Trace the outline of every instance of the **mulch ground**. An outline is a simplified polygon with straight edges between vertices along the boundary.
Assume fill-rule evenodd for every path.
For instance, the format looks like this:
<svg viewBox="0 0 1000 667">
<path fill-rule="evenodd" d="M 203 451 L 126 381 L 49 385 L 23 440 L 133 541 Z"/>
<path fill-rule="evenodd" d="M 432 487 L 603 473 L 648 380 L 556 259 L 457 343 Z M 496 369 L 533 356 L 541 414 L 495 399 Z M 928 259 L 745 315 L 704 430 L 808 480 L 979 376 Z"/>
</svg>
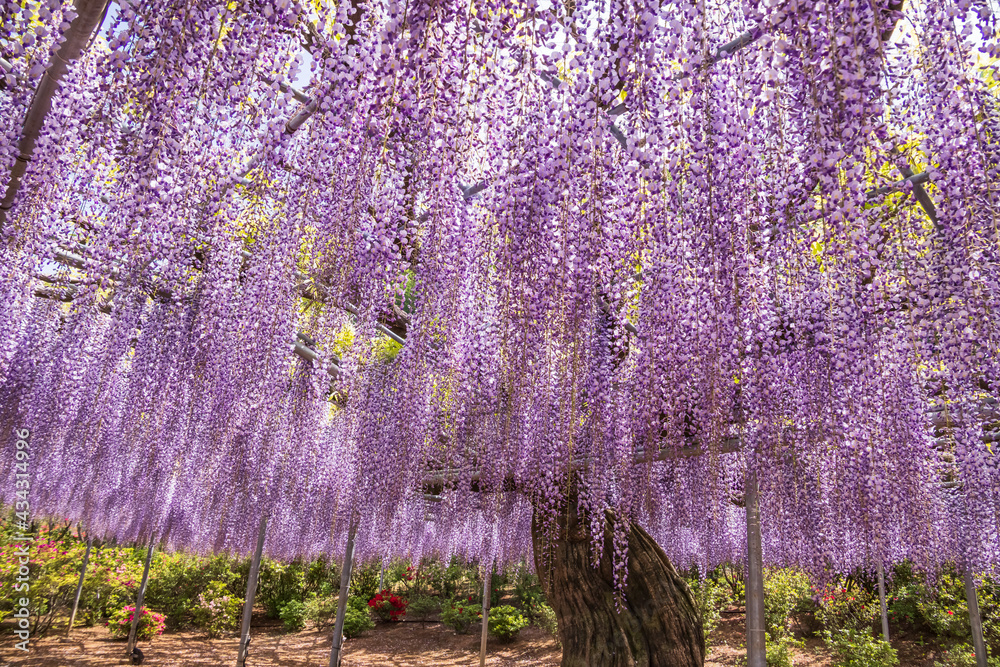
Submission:
<svg viewBox="0 0 1000 667">
<path fill-rule="evenodd" d="M 474 667 L 478 665 L 479 627 L 474 627 L 471 634 L 459 635 L 439 623 L 404 622 L 381 625 L 346 643 L 342 667 Z M 27 655 L 14 648 L 15 640 L 6 626 L 0 638 L 0 667 L 109 667 L 129 664 L 124 656 L 125 642 L 111 639 L 105 627 L 77 628 L 69 639 L 59 629 L 33 642 Z M 324 667 L 328 666 L 332 630 L 310 628 L 298 633 L 285 633 L 279 623 L 255 616 L 248 667 Z M 151 642 L 139 643 L 146 656 L 143 667 L 217 667 L 235 664 L 238 642 L 236 637 L 209 639 L 199 631 L 167 632 Z M 528 627 L 513 644 L 501 644 L 490 638 L 487 663 L 491 667 L 555 667 L 561 663 L 561 647 L 556 639 L 538 628 Z M 735 667 L 745 663 L 744 617 L 739 609 L 724 613 L 718 626 L 709 639 L 710 648 L 705 665 L 709 667 Z M 940 648 L 918 636 L 903 636 L 892 642 L 899 652 L 901 667 L 933 667 L 935 658 L 940 658 Z M 793 649 L 795 667 L 832 667 L 832 658 L 819 639 L 808 638 L 805 649 Z"/>
<path fill-rule="evenodd" d="M 430 666 L 453 667 L 478 665 L 479 645 L 479 627 L 474 628 L 475 634 L 459 635 L 439 623 L 403 622 L 380 625 L 345 644 L 343 667 L 403 667 Z M 111 639 L 105 627 L 76 628 L 71 638 L 66 638 L 63 631 L 54 631 L 30 644 L 30 652 L 25 654 L 14 648 L 15 639 L 9 633 L 0 637 L 0 667 L 107 667 L 129 664 L 125 656 L 125 642 Z M 254 620 L 248 667 L 327 667 L 333 630 L 310 628 L 298 633 L 286 634 L 278 623 Z M 217 667 L 234 664 L 238 647 L 238 637 L 211 639 L 199 632 L 169 632 L 139 646 L 145 655 L 143 667 Z M 490 640 L 487 663 L 490 667 L 539 666 L 558 666 L 561 659 L 561 650 L 556 639 L 538 628 L 531 627 L 523 629 L 515 642 L 503 644 Z"/>
</svg>

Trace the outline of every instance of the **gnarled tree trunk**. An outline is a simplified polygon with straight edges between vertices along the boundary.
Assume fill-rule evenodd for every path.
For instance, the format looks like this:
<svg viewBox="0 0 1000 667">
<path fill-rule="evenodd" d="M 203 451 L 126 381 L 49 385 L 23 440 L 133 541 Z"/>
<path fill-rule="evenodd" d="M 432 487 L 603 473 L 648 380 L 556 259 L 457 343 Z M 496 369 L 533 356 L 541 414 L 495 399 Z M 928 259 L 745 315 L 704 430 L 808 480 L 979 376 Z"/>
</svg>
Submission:
<svg viewBox="0 0 1000 667">
<path fill-rule="evenodd" d="M 652 537 L 638 525 L 630 523 L 628 533 L 628 573 L 621 612 L 616 608 L 613 571 L 612 513 L 606 512 L 600 565 L 594 568 L 591 561 L 591 541 L 587 526 L 578 518 L 576 497 L 572 497 L 560 516 L 558 537 L 552 542 L 539 525 L 536 514 L 532 528 L 536 568 L 549 601 L 557 616 L 563 652 L 562 667 L 703 667 L 705 644 L 701 621 L 690 591 Z"/>
</svg>

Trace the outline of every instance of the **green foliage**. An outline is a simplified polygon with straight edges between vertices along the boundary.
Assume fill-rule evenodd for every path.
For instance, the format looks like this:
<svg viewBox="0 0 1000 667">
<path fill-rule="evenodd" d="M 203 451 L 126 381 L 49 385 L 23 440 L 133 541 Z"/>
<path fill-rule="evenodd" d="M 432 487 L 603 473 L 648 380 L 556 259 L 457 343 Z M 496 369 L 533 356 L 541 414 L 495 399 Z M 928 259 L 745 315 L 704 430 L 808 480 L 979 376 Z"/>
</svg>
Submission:
<svg viewBox="0 0 1000 667">
<path fill-rule="evenodd" d="M 818 615 L 825 629 L 832 632 L 847 630 L 865 633 L 870 629 L 878 612 L 878 603 L 873 593 L 850 579 L 846 579 L 828 586 L 821 590 Z"/>
<path fill-rule="evenodd" d="M 374 360 L 384 363 L 392 361 L 396 358 L 402 349 L 402 345 L 396 341 L 387 337 L 380 337 L 373 340 L 371 344 L 371 353 Z"/>
<path fill-rule="evenodd" d="M 284 563 L 263 558 L 260 566 L 258 599 L 264 607 L 269 618 L 280 618 L 281 609 L 290 601 L 303 602 L 306 596 L 305 573 L 300 562 Z"/>
<path fill-rule="evenodd" d="M 558 624 L 557 617 L 552 607 L 545 603 L 541 603 L 537 608 L 536 614 L 533 617 L 534 623 L 539 627 L 554 636 L 558 636 Z"/>
<path fill-rule="evenodd" d="M 162 634 L 165 628 L 165 619 L 163 615 L 153 612 L 144 606 L 138 622 L 136 634 L 137 640 L 144 641 L 150 640 L 155 636 Z M 128 605 L 113 611 L 106 623 L 112 636 L 116 639 L 125 639 L 129 636 L 135 608 L 134 605 Z"/>
<path fill-rule="evenodd" d="M 50 629 L 59 610 L 70 603 L 78 578 L 79 567 L 83 557 L 83 546 L 60 538 L 60 532 L 39 531 L 28 549 L 30 594 L 14 590 L 15 577 L 21 564 L 19 559 L 21 544 L 4 544 L 0 549 L 0 579 L 3 583 L 0 601 L 7 613 L 14 608 L 14 601 L 22 597 L 29 598 L 30 629 L 33 636 L 41 636 Z"/>
<path fill-rule="evenodd" d="M 407 614 L 414 618 L 425 621 L 432 615 L 440 611 L 441 607 L 441 603 L 438 598 L 427 595 L 418 595 L 410 599 L 407 608 Z"/>
<path fill-rule="evenodd" d="M 1000 654 L 1000 587 L 994 579 L 986 578 L 977 588 L 977 595 L 983 626 L 985 641 L 992 651 Z"/>
<path fill-rule="evenodd" d="M 363 567 L 358 567 L 353 570 L 351 578 L 350 589 L 350 595 L 359 597 L 368 600 L 374 597 L 379 591 L 379 578 L 381 566 L 377 562 Z"/>
<path fill-rule="evenodd" d="M 458 587 L 465 574 L 465 569 L 454 555 L 446 566 L 440 562 L 432 561 L 425 566 L 429 586 L 445 599 L 450 599 L 458 593 Z"/>
<path fill-rule="evenodd" d="M 941 660 L 934 662 L 934 667 L 976 667 L 976 659 L 973 647 L 968 644 L 960 644 L 946 650 Z M 1000 667 L 1000 658 L 989 656 L 987 661 L 988 667 Z"/>
<path fill-rule="evenodd" d="M 330 596 L 324 596 L 314 595 L 307 599 L 305 603 L 305 616 L 306 620 L 310 621 L 320 628 L 327 628 L 335 623 L 337 608 L 337 599 Z"/>
<path fill-rule="evenodd" d="M 279 616 L 286 632 L 297 632 L 301 630 L 305 627 L 306 617 L 306 605 L 302 602 L 294 599 L 286 602 L 279 610 Z"/>
<path fill-rule="evenodd" d="M 502 605 L 488 611 L 488 626 L 490 633 L 502 641 L 512 641 L 517 637 L 521 629 L 527 626 L 529 622 L 516 607 L 508 605 Z"/>
<path fill-rule="evenodd" d="M 883 639 L 873 637 L 870 631 L 859 630 L 847 628 L 842 628 L 834 630 L 826 630 L 823 634 L 828 647 L 835 653 L 835 667 L 896 667 L 899 663 L 896 651 Z"/>
<path fill-rule="evenodd" d="M 152 607 L 162 611 L 166 614 L 171 629 L 185 626 L 194 623 L 200 595 L 209 589 L 210 584 L 216 583 L 228 588 L 239 577 L 234 570 L 232 560 L 225 556 L 214 556 L 207 558 L 181 553 L 167 553 L 156 551 L 152 562 L 145 600 Z M 136 550 L 138 558 L 144 558 L 145 548 Z M 236 593 L 230 589 L 230 593 L 236 599 Z"/>
<path fill-rule="evenodd" d="M 918 627 L 922 621 L 922 616 L 919 605 L 922 600 L 922 587 L 915 583 L 909 583 L 900 586 L 893 591 L 891 595 L 887 595 L 887 615 L 890 623 L 896 625 L 900 623 L 912 627 Z"/>
<path fill-rule="evenodd" d="M 504 595 L 504 590 L 508 585 L 510 577 L 506 571 L 493 571 L 490 578 L 490 608 L 499 607 Z M 481 584 L 477 589 L 482 590 Z"/>
<path fill-rule="evenodd" d="M 73 599 L 86 546 L 85 542 L 74 536 L 67 525 L 50 528 L 37 528 L 30 533 L 35 538 L 29 549 L 29 576 L 30 582 L 29 609 L 32 637 L 41 637 L 48 631 L 58 617 L 67 614 Z M 86 625 L 93 625 L 135 599 L 134 590 L 141 575 L 142 565 L 141 560 L 132 549 L 102 548 L 95 546 L 91 552 L 76 622 Z M 20 566 L 19 545 L 9 543 L 12 523 L 0 520 L 0 581 L 5 582 L 0 588 L 0 619 L 12 611 L 15 599 L 23 596 L 13 586 L 16 572 Z"/>
<path fill-rule="evenodd" d="M 339 569 L 336 565 L 328 564 L 325 558 L 321 557 L 304 565 L 304 570 L 305 590 L 308 594 L 323 597 L 328 597 L 336 593 L 339 588 Z"/>
<path fill-rule="evenodd" d="M 717 568 L 716 574 L 720 581 L 726 585 L 729 599 L 733 604 L 742 605 L 745 603 L 745 583 L 743 569 L 741 567 L 726 563 Z"/>
<path fill-rule="evenodd" d="M 529 617 L 534 618 L 538 615 L 540 606 L 545 604 L 545 597 L 542 591 L 538 576 L 528 571 L 523 565 L 515 574 L 513 593 L 516 605 Z"/>
<path fill-rule="evenodd" d="M 790 568 L 769 568 L 765 570 L 764 583 L 765 627 L 767 633 L 777 641 L 789 634 L 791 614 L 802 609 L 811 602 L 811 589 L 808 577 L 803 573 Z"/>
<path fill-rule="evenodd" d="M 772 639 L 771 635 L 766 633 L 765 636 L 765 656 L 767 667 L 793 667 L 793 662 L 790 650 L 791 647 L 800 647 L 804 645 L 789 635 L 784 635 L 776 639 Z"/>
<path fill-rule="evenodd" d="M 196 626 L 206 630 L 209 637 L 216 638 L 226 632 L 235 630 L 239 627 L 244 600 L 234 595 L 228 590 L 227 582 L 217 580 L 209 583 L 205 591 L 198 596 L 193 612 L 193 621 Z"/>
<path fill-rule="evenodd" d="M 481 612 L 479 612 L 478 607 L 472 600 L 471 595 L 468 599 L 452 600 L 449 604 L 443 605 L 440 617 L 441 622 L 454 630 L 459 634 L 466 634 L 469 630 L 470 626 L 481 618 Z"/>
<path fill-rule="evenodd" d="M 714 631 L 721 617 L 721 610 L 727 602 L 728 594 L 727 587 L 710 577 L 702 578 L 696 575 L 687 580 L 702 622 L 704 634 L 706 638 Z"/>
<path fill-rule="evenodd" d="M 77 618 L 86 625 L 92 625 L 110 616 L 113 611 L 135 601 L 135 594 L 141 578 L 143 564 L 141 550 L 105 547 L 101 548 L 95 546 L 92 551 L 85 578 Z"/>
<path fill-rule="evenodd" d="M 375 627 L 366 603 L 358 598 L 354 598 L 360 600 L 362 607 L 352 604 L 349 598 L 349 604 L 346 611 L 343 632 L 344 636 L 348 638 L 353 638 L 359 635 L 365 631 Z"/>
<path fill-rule="evenodd" d="M 888 599 L 890 622 L 902 622 L 916 630 L 928 632 L 947 639 L 967 640 L 971 635 L 963 578 L 953 570 L 947 571 L 933 582 L 914 575 L 908 562 L 896 566 Z M 977 594 L 986 642 L 995 651 L 1000 650 L 1000 588 L 994 580 L 987 577 L 977 587 Z"/>
<path fill-rule="evenodd" d="M 344 325 L 337 333 L 330 348 L 330 352 L 338 357 L 342 357 L 350 351 L 355 341 L 355 333 L 352 325 Z"/>
<path fill-rule="evenodd" d="M 941 578 L 933 591 L 925 591 L 925 595 L 916 603 L 923 622 L 935 634 L 942 637 L 957 638 L 967 638 L 972 634 L 968 616 L 968 610 L 962 578 L 955 573 L 945 573 Z"/>
<path fill-rule="evenodd" d="M 394 560 L 385 570 L 385 578 L 386 588 L 392 588 L 395 584 L 400 583 L 406 584 L 412 576 L 412 567 L 409 562 L 401 560 Z"/>
</svg>

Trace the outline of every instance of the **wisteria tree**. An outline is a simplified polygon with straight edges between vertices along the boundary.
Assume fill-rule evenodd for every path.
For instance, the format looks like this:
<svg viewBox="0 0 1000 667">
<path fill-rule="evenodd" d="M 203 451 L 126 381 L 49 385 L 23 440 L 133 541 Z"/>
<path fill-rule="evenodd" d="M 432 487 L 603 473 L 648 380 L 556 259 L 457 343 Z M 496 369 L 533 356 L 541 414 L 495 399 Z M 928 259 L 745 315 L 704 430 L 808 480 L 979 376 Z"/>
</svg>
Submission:
<svg viewBox="0 0 1000 667">
<path fill-rule="evenodd" d="M 565 665 L 701 665 L 705 643 L 690 595 L 673 567 L 746 561 L 746 497 L 759 498 L 764 560 L 825 576 L 906 559 L 931 572 L 951 561 L 980 573 L 1000 563 L 998 436 L 1000 265 L 997 21 L 991 0 L 742 0 L 546 1 L 334 0 L 151 0 L 2 0 L 0 123 L 5 132 L 0 160 L 0 428 L 32 431 L 32 504 L 122 541 L 156 540 L 173 549 L 251 551 L 260 517 L 268 517 L 267 553 L 285 558 L 342 552 L 349 534 L 360 559 L 439 553 L 506 563 L 532 553 L 560 621 Z M 14 498 L 14 470 L 5 467 L 0 502 Z"/>
</svg>

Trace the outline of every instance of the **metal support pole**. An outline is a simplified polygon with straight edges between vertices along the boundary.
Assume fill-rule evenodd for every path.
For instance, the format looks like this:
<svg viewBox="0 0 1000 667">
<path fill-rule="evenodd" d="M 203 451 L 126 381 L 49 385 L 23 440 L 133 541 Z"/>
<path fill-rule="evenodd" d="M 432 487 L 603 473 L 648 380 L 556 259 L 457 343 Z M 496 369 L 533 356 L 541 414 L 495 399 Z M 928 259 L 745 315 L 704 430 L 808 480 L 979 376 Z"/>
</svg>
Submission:
<svg viewBox="0 0 1000 667">
<path fill-rule="evenodd" d="M 385 566 L 383 562 L 380 568 L 379 582 L 378 587 L 378 591 L 380 592 L 383 590 L 384 582 Z"/>
<path fill-rule="evenodd" d="M 330 657 L 329 667 L 339 667 L 341 658 L 343 639 L 343 630 L 346 613 L 353 561 L 354 543 L 356 528 L 356 524 L 352 521 L 349 531 L 342 570 L 337 611 Z"/>
<path fill-rule="evenodd" d="M 491 567 L 485 571 L 484 581 L 482 611 L 482 625 L 481 638 L 480 659 L 479 663 L 480 667 L 485 667 L 486 661 L 486 654 L 488 634 L 488 620 L 490 605 Z"/>
<path fill-rule="evenodd" d="M 748 667 L 766 667 L 763 574 L 760 517 L 757 480 L 755 471 L 747 470 L 745 497 L 747 529 L 748 572 L 746 592 L 746 622 Z"/>
<path fill-rule="evenodd" d="M 881 561 L 878 565 L 878 587 L 880 603 L 881 619 L 883 636 L 886 643 L 890 642 L 885 589 L 884 578 L 884 571 Z"/>
<path fill-rule="evenodd" d="M 988 667 L 987 660 L 987 653 L 985 644 L 981 617 L 978 603 L 976 587 L 972 577 L 971 570 L 966 570 L 964 574 L 964 581 L 974 648 L 975 652 L 977 667 Z"/>
<path fill-rule="evenodd" d="M 266 517 L 262 516 L 259 526 L 256 549 L 254 553 L 249 574 L 241 627 L 241 637 L 238 652 L 237 667 L 245 667 L 248 651 L 250 626 L 255 595 L 257 587 L 267 522 Z"/>
<path fill-rule="evenodd" d="M 69 637 L 73 629 L 84 582 L 86 572 L 92 547 L 93 538 L 88 536 L 87 544 L 80 572 L 78 583 L 76 590 L 71 614 L 67 631 L 67 637 Z"/>
<path fill-rule="evenodd" d="M 148 579 L 151 561 L 155 547 L 155 543 L 151 538 L 146 557 L 143 574 L 138 592 L 129 635 L 127 649 L 127 655 L 131 657 L 134 647 L 135 649 L 138 624 L 142 610 L 143 601 Z"/>
</svg>

